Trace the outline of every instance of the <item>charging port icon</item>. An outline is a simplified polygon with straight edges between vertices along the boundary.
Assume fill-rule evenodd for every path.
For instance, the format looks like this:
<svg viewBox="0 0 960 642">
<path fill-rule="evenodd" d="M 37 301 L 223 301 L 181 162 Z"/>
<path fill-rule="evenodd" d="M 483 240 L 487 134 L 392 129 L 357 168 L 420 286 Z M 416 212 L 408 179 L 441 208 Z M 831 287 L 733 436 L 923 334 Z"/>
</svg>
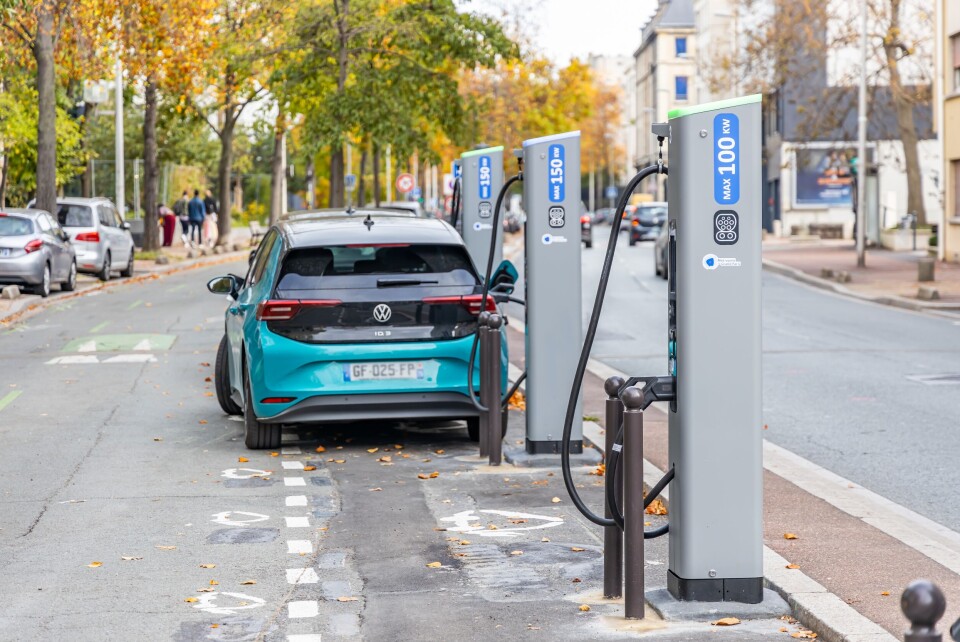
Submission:
<svg viewBox="0 0 960 642">
<path fill-rule="evenodd" d="M 714 239 L 717 244 L 722 245 L 731 245 L 736 244 L 739 238 L 739 218 L 737 212 L 730 210 L 722 210 L 715 213 L 714 218 Z"/>
</svg>

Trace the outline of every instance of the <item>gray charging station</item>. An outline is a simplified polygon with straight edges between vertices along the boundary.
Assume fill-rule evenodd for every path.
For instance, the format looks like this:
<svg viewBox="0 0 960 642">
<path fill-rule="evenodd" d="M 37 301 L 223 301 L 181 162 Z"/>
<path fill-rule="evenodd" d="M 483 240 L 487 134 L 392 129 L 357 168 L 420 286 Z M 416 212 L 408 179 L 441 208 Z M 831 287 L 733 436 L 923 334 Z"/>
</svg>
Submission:
<svg viewBox="0 0 960 642">
<path fill-rule="evenodd" d="M 581 198 L 580 131 L 523 141 L 523 202 L 527 217 L 525 230 L 526 360 L 527 373 L 526 452 L 532 454 L 559 454 L 566 408 L 561 398 L 572 387 L 582 340 L 580 206 Z M 571 436 L 571 453 L 582 453 L 582 426 L 576 421 Z M 579 404 L 576 417 L 583 416 Z"/>
<path fill-rule="evenodd" d="M 761 360 L 761 97 L 757 95 L 670 111 L 669 182 L 669 368 L 677 387 L 669 418 L 669 458 L 676 475 L 671 484 L 668 589 L 677 600 L 759 603 L 763 597 Z"/>
<path fill-rule="evenodd" d="M 500 224 L 493 230 L 493 215 L 497 196 L 501 189 L 504 181 L 503 162 L 503 146 L 470 151 L 462 154 L 460 162 L 461 174 L 461 206 L 460 229 L 465 245 L 478 271 L 482 274 L 487 264 L 490 250 L 491 234 L 497 234 L 493 261 L 494 270 L 502 260 L 503 229 Z"/>
</svg>

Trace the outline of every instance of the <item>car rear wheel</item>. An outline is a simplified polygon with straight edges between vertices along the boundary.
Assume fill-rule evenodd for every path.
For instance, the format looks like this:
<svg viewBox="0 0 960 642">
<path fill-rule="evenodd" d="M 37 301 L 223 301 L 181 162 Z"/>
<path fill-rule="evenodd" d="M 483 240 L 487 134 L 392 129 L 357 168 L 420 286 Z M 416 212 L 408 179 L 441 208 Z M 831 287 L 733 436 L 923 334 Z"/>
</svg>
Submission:
<svg viewBox="0 0 960 642">
<path fill-rule="evenodd" d="M 250 449 L 271 449 L 278 448 L 281 443 L 281 424 L 268 424 L 260 422 L 257 418 L 253 406 L 253 399 L 248 375 L 244 372 L 244 405 L 245 445 Z"/>
<path fill-rule="evenodd" d="M 68 279 L 61 284 L 61 290 L 67 292 L 71 292 L 76 289 L 77 277 L 77 268 L 76 261 L 72 261 L 70 269 Z"/>
<path fill-rule="evenodd" d="M 473 417 L 471 418 L 467 418 L 467 430 L 469 439 L 474 442 L 479 442 L 480 436 L 480 417 Z M 502 413 L 502 436 L 505 437 L 507 432 L 509 411 L 505 408 Z"/>
<path fill-rule="evenodd" d="M 41 283 L 36 286 L 34 292 L 44 298 L 48 297 L 50 293 L 51 283 L 51 270 L 49 264 L 45 264 Z"/>
<path fill-rule="evenodd" d="M 243 409 L 237 404 L 233 400 L 230 395 L 229 367 L 227 354 L 228 346 L 227 338 L 225 334 L 221 340 L 216 356 L 214 380 L 217 398 L 220 406 L 227 415 L 239 415 L 243 414 Z"/>
<path fill-rule="evenodd" d="M 585 241 L 585 246 L 587 249 L 591 249 L 593 245 L 592 240 L 587 240 L 589 241 Z"/>
<path fill-rule="evenodd" d="M 132 277 L 134 273 L 134 262 L 135 258 L 134 254 L 134 250 L 135 249 L 131 248 L 130 255 L 128 263 L 124 269 L 120 273 L 123 278 Z"/>
<path fill-rule="evenodd" d="M 635 237 L 632 232 L 629 235 L 629 241 L 628 239 L 629 246 L 635 246 L 637 242 L 637 241 Z"/>
<path fill-rule="evenodd" d="M 98 274 L 98 278 L 103 282 L 109 281 L 111 274 L 111 255 L 109 251 L 105 255 L 104 262 L 100 271 Z"/>
</svg>

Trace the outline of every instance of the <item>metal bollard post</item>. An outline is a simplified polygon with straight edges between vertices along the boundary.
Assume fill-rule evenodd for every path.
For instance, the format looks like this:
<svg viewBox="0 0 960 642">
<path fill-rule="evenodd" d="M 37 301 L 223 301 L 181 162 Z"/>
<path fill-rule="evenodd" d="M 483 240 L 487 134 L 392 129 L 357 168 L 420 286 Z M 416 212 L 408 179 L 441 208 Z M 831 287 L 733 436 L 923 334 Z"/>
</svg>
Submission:
<svg viewBox="0 0 960 642">
<path fill-rule="evenodd" d="M 488 391 L 485 403 L 488 409 L 488 416 L 487 421 L 489 464 L 495 466 L 502 465 L 502 445 L 503 431 L 501 406 L 502 400 L 501 336 L 502 317 L 494 312 L 488 319 L 486 340 L 487 348 L 488 377 L 487 382 Z"/>
<path fill-rule="evenodd" d="M 623 582 L 623 533 L 616 525 L 605 527 L 604 532 L 604 598 L 618 598 L 622 596 Z M 609 466 L 610 456 L 616 436 L 623 419 L 623 405 L 618 396 L 618 391 L 625 381 L 620 377 L 609 377 L 605 382 L 604 388 L 608 397 L 605 403 L 605 449 L 604 462 Z M 609 506 L 605 506 L 605 518 L 612 518 Z M 613 475 L 608 467 L 604 475 Z M 617 481 L 608 479 L 609 484 Z"/>
<path fill-rule="evenodd" d="M 911 624 L 910 628 L 904 635 L 904 642 L 942 642 L 942 636 L 936 629 L 936 624 L 945 612 L 946 602 L 943 594 L 939 588 L 930 581 L 921 579 L 911 582 L 904 591 L 901 597 L 901 610 Z"/>
<path fill-rule="evenodd" d="M 487 348 L 488 340 L 488 324 L 490 317 L 490 313 L 485 311 L 478 316 L 479 354 L 480 384 L 479 396 L 481 405 L 490 408 L 487 395 L 489 388 L 487 378 L 490 367 L 488 361 L 488 352 Z M 481 412 L 479 420 L 479 449 L 481 458 L 489 455 L 489 412 Z"/>
<path fill-rule="evenodd" d="M 643 413 L 641 409 L 644 394 L 636 386 L 625 389 L 621 397 L 624 405 L 623 420 L 623 445 L 621 464 L 623 468 L 624 500 L 623 504 L 624 520 L 624 539 L 625 583 L 624 587 L 625 617 L 629 619 L 642 619 L 645 613 L 644 580 L 644 521 L 645 513 L 643 503 Z"/>
</svg>

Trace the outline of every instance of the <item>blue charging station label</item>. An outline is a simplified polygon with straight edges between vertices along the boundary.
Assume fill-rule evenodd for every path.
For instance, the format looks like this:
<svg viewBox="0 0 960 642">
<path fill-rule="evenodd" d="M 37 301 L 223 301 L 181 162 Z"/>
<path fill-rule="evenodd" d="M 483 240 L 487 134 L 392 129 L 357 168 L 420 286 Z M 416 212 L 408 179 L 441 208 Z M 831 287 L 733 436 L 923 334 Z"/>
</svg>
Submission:
<svg viewBox="0 0 960 642">
<path fill-rule="evenodd" d="M 731 113 L 722 113 L 715 116 L 714 121 L 714 189 L 715 201 L 722 205 L 735 205 L 740 199 L 739 164 L 739 120 L 737 116 Z"/>
<path fill-rule="evenodd" d="M 556 144 L 550 146 L 548 150 L 549 176 L 549 201 L 558 203 L 565 201 L 565 149 L 563 145 Z"/>
<path fill-rule="evenodd" d="M 457 161 L 453 161 L 451 164 L 451 173 L 454 178 L 460 178 L 462 169 L 461 163 Z"/>
<path fill-rule="evenodd" d="M 483 200 L 488 200 L 491 198 L 492 184 L 492 171 L 491 158 L 488 156 L 482 156 L 478 157 L 479 175 L 478 183 L 479 187 L 479 198 Z"/>
</svg>

